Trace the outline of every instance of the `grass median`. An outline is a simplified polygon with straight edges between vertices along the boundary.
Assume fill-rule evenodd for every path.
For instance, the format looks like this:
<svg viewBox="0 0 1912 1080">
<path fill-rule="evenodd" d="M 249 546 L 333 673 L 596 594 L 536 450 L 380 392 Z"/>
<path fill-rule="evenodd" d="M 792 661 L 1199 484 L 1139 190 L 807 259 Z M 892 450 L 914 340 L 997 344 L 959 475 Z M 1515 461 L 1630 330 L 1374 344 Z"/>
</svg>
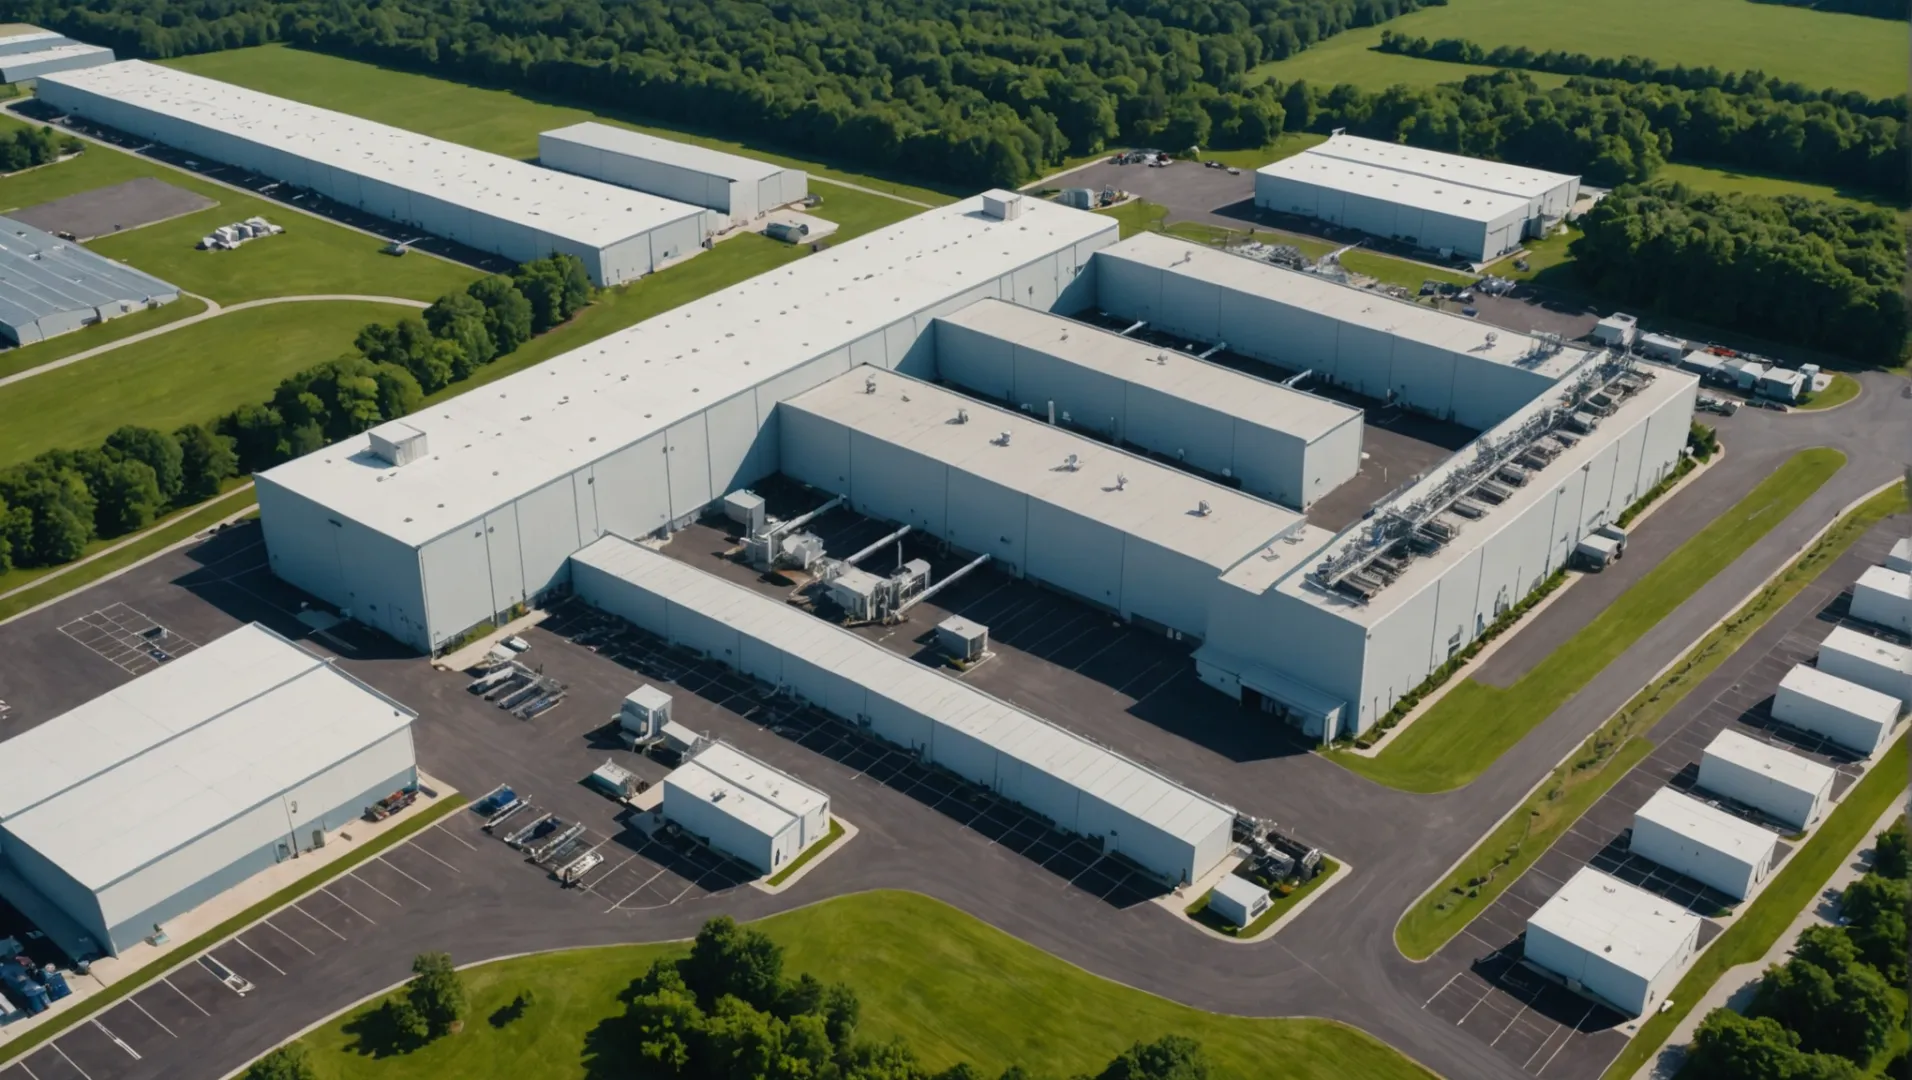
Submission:
<svg viewBox="0 0 1912 1080">
<path fill-rule="evenodd" d="M 1453 871 L 1404 913 L 1394 932 L 1398 949 L 1416 961 L 1433 955 L 1519 878 L 1588 808 L 1651 751 L 1651 743 L 1638 735 L 1645 733 L 1866 532 L 1884 518 L 1908 509 L 1907 494 L 1903 484 L 1873 497 L 1840 519 L 1800 558 L 1689 651 L 1682 661 L 1646 688 L 1590 738 L 1569 762 L 1559 767 L 1529 799 L 1483 839 Z"/>
<path fill-rule="evenodd" d="M 1805 501 L 1843 466 L 1846 457 L 1837 450 L 1821 448 L 1799 452 L 1783 464 L 1744 498 L 1654 567 L 1585 627 L 1509 687 L 1497 687 L 1469 677 L 1371 757 L 1347 753 L 1331 754 L 1332 760 L 1379 783 L 1414 792 L 1439 792 L 1467 785 L 1582 688 L 1645 633 L 1669 615 Z"/>
<path fill-rule="evenodd" d="M 0 1045 L 0 1062 L 20 1057 L 159 978 L 179 963 L 200 953 L 380 853 L 391 848 L 463 806 L 467 801 L 463 795 L 444 795 L 406 821 L 372 839 L 347 854 L 250 907 L 142 969 L 65 1010 L 58 1018 Z"/>
<path fill-rule="evenodd" d="M 845 830 L 840 822 L 832 817 L 827 835 L 818 842 L 813 844 L 788 865 L 768 878 L 766 884 L 772 886 L 779 885 L 788 880 L 807 864 L 833 847 L 845 835 Z"/>
<path fill-rule="evenodd" d="M 1804 411 L 1825 410 L 1855 399 L 1859 396 L 1862 388 L 1860 383 L 1852 376 L 1842 373 L 1833 373 L 1826 389 L 1811 394 L 1795 408 Z"/>
</svg>

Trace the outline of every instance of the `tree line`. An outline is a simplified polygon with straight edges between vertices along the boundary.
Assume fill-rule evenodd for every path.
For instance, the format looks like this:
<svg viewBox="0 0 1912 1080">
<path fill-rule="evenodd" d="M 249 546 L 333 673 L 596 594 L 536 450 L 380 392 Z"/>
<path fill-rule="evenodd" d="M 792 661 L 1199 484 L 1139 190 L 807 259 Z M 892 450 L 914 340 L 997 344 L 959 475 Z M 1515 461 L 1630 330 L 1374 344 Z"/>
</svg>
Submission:
<svg viewBox="0 0 1912 1080">
<path fill-rule="evenodd" d="M 1376 51 L 1432 60 L 1642 83 L 1656 83 L 1688 90 L 1717 89 L 1731 95 L 1755 95 L 1798 104 L 1824 102 L 1861 115 L 1903 118 L 1908 114 L 1906 95 L 1874 99 L 1858 91 L 1833 88 L 1815 89 L 1798 82 L 1779 79 L 1757 70 L 1723 72 L 1714 66 L 1663 65 L 1653 59 L 1629 55 L 1618 59 L 1554 50 L 1536 51 L 1526 46 L 1500 46 L 1490 49 L 1467 39 L 1449 38 L 1433 40 L 1385 29 Z"/>
<path fill-rule="evenodd" d="M 64 154 L 79 152 L 84 144 L 74 136 L 55 132 L 48 126 L 35 127 L 21 127 L 8 134 L 0 134 L 0 171 L 9 173 L 51 162 Z"/>
<path fill-rule="evenodd" d="M 1905 270 L 1905 236 L 1897 216 L 1888 210 L 1784 196 L 1698 192 L 1676 183 L 1662 181 L 1615 190 L 1579 219 L 1583 234 L 1570 245 L 1576 271 L 1594 292 L 1615 301 L 1717 326 L 1731 326 L 1778 341 L 1813 347 L 1873 364 L 1894 362 L 1903 352 L 1907 331 L 1907 305 L 1900 287 Z"/>
<path fill-rule="evenodd" d="M 370 324 L 359 331 L 353 352 L 286 377 L 267 402 L 242 406 L 208 424 L 189 424 L 171 433 L 133 426 L 119 428 L 95 448 L 54 450 L 0 471 L 0 573 L 14 566 L 52 566 L 78 559 L 92 540 L 118 537 L 145 528 L 163 514 L 209 499 L 230 478 L 273 466 L 413 411 L 427 395 L 468 377 L 478 369 L 562 322 L 594 299 L 585 266 L 575 256 L 560 254 L 518 265 L 510 276 L 493 275 L 439 299 L 419 316 L 392 325 Z"/>
<path fill-rule="evenodd" d="M 1754 2 L 1780 4 L 1786 6 L 1804 7 L 1823 12 L 1859 15 L 1904 22 L 1908 19 L 1908 6 L 1905 0 L 1754 0 Z"/>
<path fill-rule="evenodd" d="M 1894 1031 L 1905 1023 L 1908 937 L 1907 912 L 1912 896 L 1907 877 L 1907 826 L 1903 816 L 1876 839 L 1874 863 L 1866 875 L 1846 887 L 1841 904 L 1844 926 L 1811 926 L 1801 932 L 1786 963 L 1768 968 L 1745 1015 L 1723 1008 L 1713 1010 L 1700 1022 L 1682 1080 L 1860 1080 L 1890 1043 Z M 1903 1050 L 1882 1074 L 1893 1078 L 1906 1077 L 1906 1054 Z"/>
</svg>

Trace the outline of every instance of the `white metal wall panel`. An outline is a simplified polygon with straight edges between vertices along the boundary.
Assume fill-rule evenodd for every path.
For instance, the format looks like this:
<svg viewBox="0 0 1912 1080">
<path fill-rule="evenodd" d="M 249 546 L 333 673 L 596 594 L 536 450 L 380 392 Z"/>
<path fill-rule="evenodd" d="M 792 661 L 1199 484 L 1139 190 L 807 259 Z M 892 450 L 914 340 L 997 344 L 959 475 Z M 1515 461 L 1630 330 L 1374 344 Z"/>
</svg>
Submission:
<svg viewBox="0 0 1912 1080">
<path fill-rule="evenodd" d="M 712 489 L 708 437 L 704 414 L 698 414 L 668 429 L 667 458 L 672 519 L 681 519 L 692 514 L 724 493 Z"/>
<path fill-rule="evenodd" d="M 672 515 L 665 435 L 660 433 L 599 460 L 592 467 L 592 485 L 596 491 L 599 523 L 602 530 L 634 539 L 645 536 L 669 524 Z"/>
<path fill-rule="evenodd" d="M 1160 287 L 1161 307 L 1153 321 L 1160 328 L 1202 341 L 1219 341 L 1220 307 L 1220 289 L 1182 275 L 1162 273 Z"/>
<path fill-rule="evenodd" d="M 1527 960 L 1568 979 L 1576 981 L 1603 1000 L 1638 1016 L 1646 1010 L 1649 991 L 1649 982 L 1580 947 L 1553 934 L 1545 929 L 1530 924 L 1525 938 L 1524 955 Z"/>
<path fill-rule="evenodd" d="M 943 463 L 852 430 L 849 434 L 852 471 L 849 489 L 853 508 L 864 515 L 914 526 L 936 536 L 944 535 L 949 467 Z"/>
<path fill-rule="evenodd" d="M 1478 549 L 1456 563 L 1436 584 L 1436 611 L 1430 651 L 1430 664 L 1437 667 L 1478 636 L 1486 627 L 1489 618 L 1478 607 L 1481 578 L 1482 552 Z"/>
<path fill-rule="evenodd" d="M 491 618 L 500 609 L 492 603 L 490 568 L 482 520 L 460 527 L 426 544 L 419 553 L 433 638 L 429 645 L 434 648 L 446 637 Z"/>
<path fill-rule="evenodd" d="M 1770 846 L 1756 859 L 1745 863 L 1729 852 L 1712 847 L 1698 839 L 1681 834 L 1654 820 L 1636 816 L 1629 846 L 1630 853 L 1703 883 L 1737 899 L 1745 899 L 1759 881 L 1763 880 L 1769 867 L 1772 850 Z"/>
<path fill-rule="evenodd" d="M 1133 537 L 1123 537 L 1124 557 L 1120 590 L 1123 614 L 1142 616 L 1196 638 L 1206 636 L 1210 600 L 1219 587 L 1213 568 L 1199 561 Z"/>
<path fill-rule="evenodd" d="M 1172 457 L 1184 463 L 1216 474 L 1235 465 L 1235 430 L 1252 426 L 1227 415 L 1144 386 L 1128 385 L 1125 397 L 1125 437 L 1129 442 Z"/>
<path fill-rule="evenodd" d="M 738 631 L 703 613 L 678 604 L 670 604 L 668 610 L 669 638 L 672 642 L 735 666 L 741 654 L 740 637 Z"/>
<path fill-rule="evenodd" d="M 851 479 L 851 445 L 853 433 L 845 427 L 816 414 L 794 409 L 778 409 L 781 472 L 789 478 L 834 492 L 845 490 Z"/>
<path fill-rule="evenodd" d="M 996 400 L 1010 400 L 1016 395 L 1017 375 L 1016 347 L 1007 341 L 962 325 L 937 320 L 933 325 L 936 348 L 935 357 L 936 375 L 965 387 L 977 394 Z"/>
<path fill-rule="evenodd" d="M 1028 572 L 1029 558 L 1028 499 L 957 469 L 948 473 L 947 504 L 948 539 L 959 548 L 993 556 L 995 568 L 1018 578 Z"/>
<path fill-rule="evenodd" d="M 1390 709 L 1400 697 L 1424 681 L 1435 665 L 1435 655 L 1445 659 L 1445 640 L 1436 636 L 1437 590 L 1432 584 L 1401 604 L 1387 617 L 1368 629 L 1365 656 L 1367 670 L 1356 730 L 1364 730 Z"/>
<path fill-rule="evenodd" d="M 1388 389 L 1395 385 L 1393 359 L 1395 339 L 1377 331 L 1346 323 L 1337 324 L 1335 381 L 1360 393 L 1374 398 L 1386 398 Z M 1429 398 L 1404 400 L 1403 404 L 1435 413 L 1443 414 L 1447 398 L 1443 394 Z"/>
<path fill-rule="evenodd" d="M 1066 511 L 1038 500 L 1027 498 L 1028 548 L 1026 572 L 1032 577 L 1116 611 L 1126 611 L 1122 596 L 1124 535 L 1102 523 Z M 1025 499 L 1012 492 L 1000 489 L 1004 498 Z"/>
<path fill-rule="evenodd" d="M 1708 749 L 1702 756 L 1697 784 L 1704 790 L 1733 799 L 1762 811 L 1798 829 L 1808 828 L 1819 819 L 1832 800 L 1832 790 L 1835 774 L 1829 769 L 1824 772 L 1823 786 L 1813 789 L 1797 788 L 1766 773 L 1716 755 Z"/>
<path fill-rule="evenodd" d="M 524 600 L 522 560 L 518 538 L 516 515 L 507 507 L 487 516 L 484 524 L 494 612 L 501 612 Z"/>
<path fill-rule="evenodd" d="M 1586 465 L 1584 485 L 1585 490 L 1580 527 L 1583 535 L 1613 520 L 1626 506 L 1613 506 L 1614 470 L 1617 452 L 1610 444 L 1593 457 Z"/>
<path fill-rule="evenodd" d="M 572 486 L 581 546 L 589 543 L 602 534 L 598 519 L 593 467 L 588 466 L 572 475 L 569 480 Z"/>
<path fill-rule="evenodd" d="M 328 830 L 341 807 L 349 813 L 362 809 L 353 804 L 364 792 L 417 768 L 412 729 L 408 727 L 388 736 L 285 792 L 280 801 L 292 829 L 297 835 L 301 849 L 310 849 L 312 829 Z"/>
<path fill-rule="evenodd" d="M 1550 478 L 1556 486 L 1551 517 L 1551 565 L 1560 566 L 1565 564 L 1582 535 L 1578 525 L 1585 491 L 1585 474 L 1576 469 L 1570 473 Z"/>
<path fill-rule="evenodd" d="M 934 732 L 931 750 L 934 762 L 972 782 L 995 789 L 997 752 L 994 748 L 965 733 L 939 724 Z"/>
<path fill-rule="evenodd" d="M 573 483 L 567 478 L 540 488 L 514 504 L 521 562 L 522 594 L 536 597 L 563 579 L 565 565 L 570 555 L 589 541 L 579 531 Z"/>
<path fill-rule="evenodd" d="M 773 450 L 767 463 L 758 461 L 762 448 L 759 444 L 761 425 L 754 392 L 746 391 L 714 406 L 705 413 L 706 434 L 709 451 L 710 490 L 720 496 L 774 470 L 777 458 Z"/>
</svg>

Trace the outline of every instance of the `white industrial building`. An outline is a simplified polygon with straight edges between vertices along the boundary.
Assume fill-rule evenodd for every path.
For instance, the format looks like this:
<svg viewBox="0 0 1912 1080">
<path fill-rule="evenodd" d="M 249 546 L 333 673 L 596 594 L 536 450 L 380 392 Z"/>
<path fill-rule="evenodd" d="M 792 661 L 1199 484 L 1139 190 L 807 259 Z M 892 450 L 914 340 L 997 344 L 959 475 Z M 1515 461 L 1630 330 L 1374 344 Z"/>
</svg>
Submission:
<svg viewBox="0 0 1912 1080">
<path fill-rule="evenodd" d="M 1564 979 L 1569 988 L 1591 996 L 1630 1016 L 1643 1016 L 1656 1009 L 1677 982 L 1682 969 L 1696 955 L 1702 920 L 1675 903 L 1585 866 L 1528 919 L 1524 948 L 1525 961 Z"/>
<path fill-rule="evenodd" d="M 1777 842 L 1776 833 L 1669 788 L 1658 790 L 1635 814 L 1629 852 L 1689 877 L 1737 899 L 1745 899 L 1770 872 Z"/>
<path fill-rule="evenodd" d="M 1904 704 L 1897 699 L 1805 665 L 1795 665 L 1780 682 L 1771 706 L 1774 718 L 1805 731 L 1819 734 L 1836 744 L 1869 757 L 1879 749 L 1896 724 Z"/>
<path fill-rule="evenodd" d="M 1589 355 L 1581 349 L 1481 324 L 1475 320 L 1156 233 L 1143 232 L 1100 254 L 1096 260 L 1096 303 L 1103 312 L 1147 322 L 1152 328 L 1205 343 L 1224 344 L 1230 352 L 1298 371 L 1373 398 L 1481 431 L 1495 425 L 1540 395 Z"/>
<path fill-rule="evenodd" d="M 934 373 L 932 319 L 984 298 L 1005 299 L 1043 308 L 1072 302 L 1076 279 L 1094 251 L 1116 240 L 1115 221 L 997 192 L 942 207 L 715 293 L 403 420 L 418 436 L 415 459 L 401 466 L 380 455 L 369 436 L 357 436 L 258 475 L 257 486 L 273 572 L 410 646 L 429 651 L 468 628 L 563 583 L 567 557 L 607 532 L 638 538 L 691 519 L 722 496 L 779 469 L 776 404 L 862 364 Z"/>
<path fill-rule="evenodd" d="M 662 782 L 661 814 L 710 846 L 748 864 L 767 876 L 775 873 L 829 833 L 830 803 L 827 795 L 721 741 L 702 741 Z"/>
<path fill-rule="evenodd" d="M 805 200 L 808 180 L 803 170 L 595 122 L 585 122 L 539 134 L 541 165 L 708 209 L 722 218 L 718 231 L 753 222 L 773 209 Z"/>
<path fill-rule="evenodd" d="M 1519 248 L 1526 239 L 1540 236 L 1565 217 L 1580 194 L 1578 177 L 1336 133 L 1325 142 L 1257 170 L 1254 201 L 1259 208 L 1313 218 L 1435 251 L 1451 252 L 1475 261 L 1491 260 Z"/>
<path fill-rule="evenodd" d="M 60 943 L 78 954 L 120 952 L 178 916 L 280 861 L 311 849 L 378 799 L 417 780 L 410 711 L 291 642 L 254 623 L 200 647 L 88 703 L 0 744 L 9 779 L 0 789 L 0 859 L 40 896 L 7 898 L 29 911 L 43 898 L 72 920 L 90 941 Z"/>
<path fill-rule="evenodd" d="M 598 285 L 616 285 L 644 276 L 673 260 L 698 253 L 707 235 L 703 208 L 543 168 L 454 143 L 140 61 L 127 61 L 41 77 L 37 91 L 41 101 L 62 112 L 303 188 L 375 216 L 519 262 L 564 252 L 579 257 Z"/>
<path fill-rule="evenodd" d="M 1363 455 L 1362 411 L 1328 399 L 1051 314 L 999 301 L 984 301 L 935 321 L 938 378 L 1039 417 L 1060 416 L 1068 426 L 1171 458 L 1187 466 L 1238 482 L 1242 490 L 1301 510 L 1358 473 Z"/>
<path fill-rule="evenodd" d="M 1912 538 L 1898 538 L 1887 555 L 1884 565 L 1887 569 L 1900 573 L 1912 573 Z"/>
<path fill-rule="evenodd" d="M 1835 627 L 1822 643 L 1815 664 L 1823 672 L 1897 699 L 1904 705 L 1912 700 L 1912 649 L 1842 627 Z"/>
<path fill-rule="evenodd" d="M 863 367 L 785 401 L 780 426 L 783 474 L 845 498 L 858 513 L 911 526 L 962 550 L 990 556 L 996 570 L 1042 582 L 1129 618 L 1198 638 L 1205 633 L 1210 600 L 1221 574 L 1249 554 L 1301 529 L 1304 519 L 1291 511 L 1027 416 L 1001 409 L 906 376 Z"/>
<path fill-rule="evenodd" d="M 703 654 L 798 698 L 1050 819 L 1058 828 L 1093 839 L 1167 881 L 1195 881 L 1225 858 L 1230 847 L 1235 811 L 1065 730 L 797 608 L 618 537 L 604 537 L 572 558 L 572 587 L 582 600 L 677 645 Z"/>
<path fill-rule="evenodd" d="M 128 314 L 169 303 L 180 296 L 177 286 L 11 218 L 0 217 L 0 335 L 15 345 L 27 345 Z"/>
<path fill-rule="evenodd" d="M 1912 634 L 1912 574 L 1882 566 L 1867 567 L 1855 583 L 1850 608 L 1851 617 L 1902 633 Z"/>
<path fill-rule="evenodd" d="M 36 28 L 6 35 L 0 35 L 0 57 L 38 51 L 72 43 L 72 39 L 56 32 Z"/>
<path fill-rule="evenodd" d="M 112 49 L 61 39 L 42 48 L 0 53 L 0 82 L 13 84 L 59 72 L 94 67 L 114 62 L 115 56 Z"/>
<path fill-rule="evenodd" d="M 1819 820 L 1831 802 L 1836 772 L 1831 767 L 1731 730 L 1723 730 L 1703 751 L 1697 782 L 1700 788 L 1766 813 L 1781 822 L 1803 831 Z"/>
</svg>

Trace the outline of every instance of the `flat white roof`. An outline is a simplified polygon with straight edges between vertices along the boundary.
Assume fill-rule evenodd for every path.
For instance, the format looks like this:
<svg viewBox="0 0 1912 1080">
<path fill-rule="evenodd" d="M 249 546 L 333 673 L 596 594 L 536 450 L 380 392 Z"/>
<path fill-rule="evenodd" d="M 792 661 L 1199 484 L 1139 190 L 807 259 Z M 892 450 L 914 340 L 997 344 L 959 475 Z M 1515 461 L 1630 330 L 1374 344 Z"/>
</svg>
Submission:
<svg viewBox="0 0 1912 1080">
<path fill-rule="evenodd" d="M 1530 336 L 1332 280 L 1322 276 L 1281 267 L 1189 241 L 1151 232 L 1138 234 L 1096 254 L 1098 259 L 1119 258 L 1259 297 L 1290 307 L 1431 347 L 1558 378 L 1590 355 L 1571 344 L 1548 356 L 1540 341 Z"/>
<path fill-rule="evenodd" d="M 1711 850 L 1724 853 L 1744 864 L 1756 864 L 1770 853 L 1777 839 L 1776 834 L 1755 824 L 1669 788 L 1661 788 L 1636 813 L 1636 821 L 1649 821 Z"/>
<path fill-rule="evenodd" d="M 41 76 L 40 83 L 72 87 L 186 123 L 208 127 L 230 137 L 429 196 L 496 218 L 592 247 L 602 247 L 645 233 L 665 224 L 704 213 L 703 208 L 556 171 L 421 134 L 140 61 L 123 62 Z"/>
<path fill-rule="evenodd" d="M 839 626 L 620 537 L 606 536 L 573 556 L 573 560 L 632 583 L 651 594 L 743 632 L 784 652 L 983 742 L 1031 767 L 1115 805 L 1168 835 L 1194 844 L 1232 826 L 1234 811 L 1120 755 L 931 668 L 902 657 Z"/>
<path fill-rule="evenodd" d="M 1538 927 L 1645 980 L 1656 979 L 1694 934 L 1702 920 L 1677 904 L 1588 867 L 1583 867 L 1527 920 L 1529 927 Z"/>
<path fill-rule="evenodd" d="M 1259 168 L 1260 174 L 1435 213 L 1485 225 L 1511 217 L 1525 218 L 1530 204 L 1526 198 L 1470 186 L 1455 181 L 1386 168 L 1370 162 L 1302 152 Z"/>
<path fill-rule="evenodd" d="M 802 817 L 828 806 L 828 797 L 788 775 L 718 740 L 704 744 L 666 777 L 668 783 L 766 836 L 776 836 Z"/>
<path fill-rule="evenodd" d="M 1823 764 L 1728 729 L 1721 731 L 1703 752 L 1704 757 L 1716 758 L 1768 777 L 1792 789 L 1817 795 L 1828 790 L 1836 771 Z"/>
<path fill-rule="evenodd" d="M 1857 580 L 1857 584 L 1899 597 L 1912 598 L 1912 576 L 1880 565 L 1875 565 L 1867 568 Z"/>
<path fill-rule="evenodd" d="M 1384 167 L 1401 172 L 1463 184 L 1484 190 L 1529 199 L 1579 179 L 1573 176 L 1500 162 L 1408 146 L 1403 144 L 1340 134 L 1296 156 L 1330 157 Z"/>
<path fill-rule="evenodd" d="M 16 34 L 0 36 L 0 47 L 4 47 L 34 41 L 59 39 L 64 36 L 56 32 L 41 30 L 35 30 Z"/>
<path fill-rule="evenodd" d="M 1080 367 L 1151 389 L 1311 443 L 1363 415 L 1359 409 L 1206 361 L 1173 349 L 1167 349 L 1056 315 L 991 298 L 978 302 L 939 320 L 1037 351 Z"/>
<path fill-rule="evenodd" d="M 1898 699 L 1837 677 L 1801 663 L 1793 667 L 1781 681 L 1780 687 L 1853 715 L 1873 720 L 1888 729 L 1895 723 L 1902 705 Z"/>
<path fill-rule="evenodd" d="M 1846 654 L 1882 668 L 1912 675 L 1912 649 L 1840 626 L 1834 628 L 1821 645 L 1820 652 L 1832 651 Z"/>
<path fill-rule="evenodd" d="M 785 402 L 783 407 L 821 416 L 868 436 L 911 450 L 959 470 L 1206 563 L 1223 572 L 1250 553 L 1304 524 L 1301 514 L 1017 413 L 895 373 L 862 366 Z M 952 422 L 961 409 L 969 413 L 968 423 Z M 1064 464 L 1072 454 L 1078 460 L 1073 470 Z"/>
<path fill-rule="evenodd" d="M 1888 557 L 1887 564 L 1888 568 L 1902 570 L 1904 566 L 1912 565 L 1912 538 L 1900 538 L 1895 541 Z"/>
<path fill-rule="evenodd" d="M 762 160 L 591 121 L 540 133 L 540 139 L 554 139 L 631 157 L 667 164 L 736 182 L 758 180 L 786 171 L 785 167 Z"/>
<path fill-rule="evenodd" d="M 30 845 L 89 889 L 99 890 L 410 725 L 416 715 L 295 644 L 254 623 L 234 631 L 0 745 L 10 778 L 0 789 L 0 828 Z"/>
<path fill-rule="evenodd" d="M 1018 220 L 985 217 L 980 196 L 942 207 L 763 274 L 405 418 L 429 437 L 431 453 L 403 467 L 388 467 L 367 453 L 369 440 L 361 434 L 267 471 L 268 479 L 406 544 L 419 545 L 746 390 L 1070 246 L 1117 231 L 1114 220 L 1026 198 Z"/>
<path fill-rule="evenodd" d="M 105 47 L 75 42 L 68 43 L 37 50 L 8 54 L 4 56 L 4 66 L 9 67 L 39 63 L 68 57 L 101 54 L 112 56 L 112 50 Z M 6 43 L 0 38 L 0 47 Z"/>
</svg>

